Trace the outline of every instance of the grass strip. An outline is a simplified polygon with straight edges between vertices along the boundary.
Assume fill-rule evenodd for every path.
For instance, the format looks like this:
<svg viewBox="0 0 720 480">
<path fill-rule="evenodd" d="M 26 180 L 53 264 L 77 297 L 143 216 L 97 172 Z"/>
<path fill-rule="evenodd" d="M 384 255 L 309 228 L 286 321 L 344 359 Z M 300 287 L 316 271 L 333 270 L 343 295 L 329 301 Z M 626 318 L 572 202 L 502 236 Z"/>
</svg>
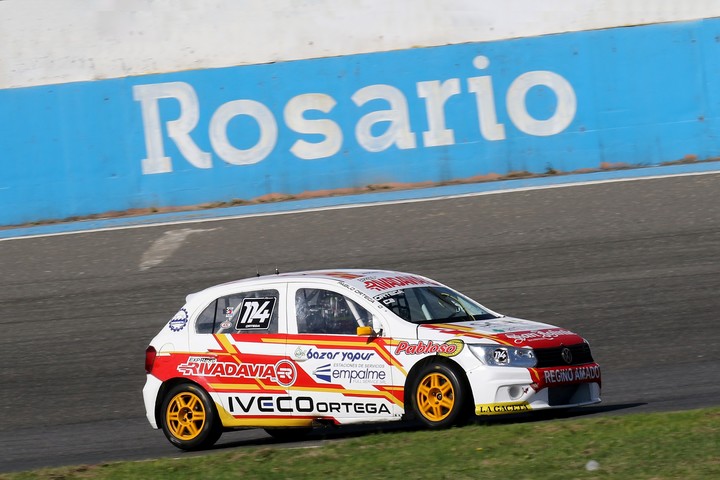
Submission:
<svg viewBox="0 0 720 480">
<path fill-rule="evenodd" d="M 284 444 L 211 452 L 207 455 L 136 462 L 120 462 L 92 466 L 66 467 L 0 475 L 1 480 L 55 479 L 237 479 L 336 479 L 457 479 L 498 478 L 525 479 L 699 479 L 720 478 L 720 408 L 678 412 L 592 417 L 531 422 L 479 424 L 439 431 L 420 430 L 377 433 L 325 443 L 315 448 L 287 448 Z"/>
</svg>

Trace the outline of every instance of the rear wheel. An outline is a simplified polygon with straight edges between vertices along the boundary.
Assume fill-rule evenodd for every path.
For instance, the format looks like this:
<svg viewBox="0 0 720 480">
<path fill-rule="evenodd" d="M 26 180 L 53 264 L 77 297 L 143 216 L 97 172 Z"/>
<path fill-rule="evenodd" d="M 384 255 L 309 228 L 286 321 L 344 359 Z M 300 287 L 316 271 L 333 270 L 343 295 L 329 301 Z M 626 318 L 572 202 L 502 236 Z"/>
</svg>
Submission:
<svg viewBox="0 0 720 480">
<path fill-rule="evenodd" d="M 196 450 L 210 447 L 215 443 L 222 433 L 222 428 L 213 403 L 207 392 L 195 384 L 185 383 L 172 387 L 163 400 L 161 415 L 161 424 L 163 432 L 171 443 L 182 450 Z"/>
<path fill-rule="evenodd" d="M 466 414 L 466 387 L 454 369 L 442 363 L 435 363 L 427 366 L 421 370 L 414 385 L 413 392 L 413 405 L 415 416 L 427 426 L 435 428 L 443 428 L 448 427 L 463 420 Z"/>
</svg>

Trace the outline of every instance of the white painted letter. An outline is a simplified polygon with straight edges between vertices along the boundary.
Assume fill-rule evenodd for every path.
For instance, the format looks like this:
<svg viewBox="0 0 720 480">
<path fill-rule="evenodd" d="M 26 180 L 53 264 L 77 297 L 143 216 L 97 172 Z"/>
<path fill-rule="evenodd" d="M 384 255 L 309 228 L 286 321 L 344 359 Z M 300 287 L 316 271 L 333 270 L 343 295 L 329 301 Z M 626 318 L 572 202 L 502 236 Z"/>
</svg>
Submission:
<svg viewBox="0 0 720 480">
<path fill-rule="evenodd" d="M 557 134 L 567 128 L 574 118 L 577 107 L 576 95 L 570 83 L 563 77 L 553 72 L 547 71 L 532 71 L 521 75 L 513 81 L 508 90 L 506 100 L 508 114 L 516 127 L 523 132 L 535 136 L 548 136 Z M 528 112 L 525 104 L 527 92 L 532 88 L 541 85 L 545 86 L 553 91 L 557 99 L 556 109 L 552 116 L 544 121 L 533 118 Z"/>
<path fill-rule="evenodd" d="M 183 82 L 170 82 L 166 83 L 139 85 L 134 85 L 133 90 L 134 100 L 141 103 L 147 158 L 142 160 L 141 166 L 143 174 L 167 173 L 173 171 L 170 157 L 165 156 L 158 105 L 158 99 L 165 98 L 174 98 L 180 103 L 180 116 L 175 120 L 166 122 L 168 135 L 173 141 L 185 159 L 197 168 L 212 168 L 212 161 L 210 153 L 201 151 L 189 135 L 198 123 L 199 117 L 199 102 L 195 91 L 191 85 Z"/>
<path fill-rule="evenodd" d="M 497 117 L 491 76 L 484 76 L 482 77 L 473 77 L 468 79 L 468 90 L 476 95 L 476 99 L 480 129 L 482 136 L 487 140 L 501 140 L 506 139 L 504 125 L 497 122 Z M 479 56 L 474 59 L 473 64 L 476 68 L 481 70 L 489 67 L 489 59 L 484 56 Z"/>
<path fill-rule="evenodd" d="M 430 147 L 435 146 L 452 145 L 455 143 L 454 138 L 454 130 L 446 128 L 444 106 L 447 99 L 452 96 L 460 93 L 460 87 L 458 78 L 455 78 L 444 81 L 442 84 L 438 81 L 432 81 L 418 82 L 417 87 L 418 97 L 426 99 L 426 111 L 429 131 L 423 132 L 423 141 L 425 146 Z"/>
<path fill-rule="evenodd" d="M 358 121 L 355 131 L 358 143 L 369 152 L 381 152 L 394 144 L 400 149 L 410 149 L 416 147 L 415 134 L 410 131 L 407 101 L 402 92 L 396 88 L 388 85 L 372 85 L 362 88 L 353 94 L 352 99 L 356 105 L 361 106 L 369 101 L 377 99 L 384 99 L 390 103 L 390 110 L 374 111 L 364 116 Z M 386 132 L 378 136 L 372 136 L 372 126 L 380 122 L 391 122 Z"/>
<path fill-rule="evenodd" d="M 305 94 L 296 96 L 289 100 L 284 109 L 284 119 L 287 126 L 294 131 L 303 134 L 319 134 L 324 136 L 325 140 L 316 143 L 299 140 L 294 143 L 290 150 L 297 157 L 306 160 L 330 157 L 336 154 L 342 147 L 343 136 L 340 127 L 330 119 L 317 119 L 311 120 L 304 118 L 303 113 L 308 110 L 317 110 L 327 114 L 336 106 L 336 101 L 329 95 L 316 93 L 317 94 Z"/>
<path fill-rule="evenodd" d="M 235 100 L 221 105 L 214 114 L 210 122 L 209 133 L 211 144 L 218 156 L 228 163 L 235 165 L 247 165 L 259 162 L 268 156 L 272 151 L 277 141 L 278 131 L 275 119 L 271 111 L 263 104 L 253 100 Z M 253 117 L 258 123 L 260 130 L 260 136 L 257 142 L 253 147 L 243 150 L 235 148 L 230 142 L 227 135 L 227 126 L 231 119 L 239 115 L 247 115 Z"/>
</svg>

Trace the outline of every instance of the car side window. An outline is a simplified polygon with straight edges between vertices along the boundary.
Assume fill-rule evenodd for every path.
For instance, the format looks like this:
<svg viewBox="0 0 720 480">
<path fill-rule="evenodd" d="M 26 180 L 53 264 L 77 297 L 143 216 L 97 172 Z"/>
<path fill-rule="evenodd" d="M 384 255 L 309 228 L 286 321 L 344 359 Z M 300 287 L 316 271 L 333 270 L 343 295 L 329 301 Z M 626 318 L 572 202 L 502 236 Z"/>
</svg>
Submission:
<svg viewBox="0 0 720 480">
<path fill-rule="evenodd" d="M 279 296 L 278 291 L 269 289 L 238 293 L 221 297 L 210 303 L 197 318 L 196 325 L 196 333 L 214 333 L 218 334 L 237 333 L 278 333 L 278 314 Z"/>
<path fill-rule="evenodd" d="M 295 302 L 298 333 L 348 334 L 356 335 L 358 326 L 369 326 L 372 322 L 371 314 L 357 303 L 341 294 L 323 289 L 303 288 L 296 291 Z"/>
</svg>

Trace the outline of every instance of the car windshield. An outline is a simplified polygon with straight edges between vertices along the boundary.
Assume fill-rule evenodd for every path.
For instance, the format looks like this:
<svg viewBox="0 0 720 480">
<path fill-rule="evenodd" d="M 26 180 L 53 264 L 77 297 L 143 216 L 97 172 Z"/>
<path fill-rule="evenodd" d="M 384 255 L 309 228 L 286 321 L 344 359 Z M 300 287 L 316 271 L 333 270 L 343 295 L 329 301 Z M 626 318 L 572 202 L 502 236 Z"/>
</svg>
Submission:
<svg viewBox="0 0 720 480">
<path fill-rule="evenodd" d="M 401 318 L 411 323 L 420 324 L 443 323 L 496 318 L 496 316 L 484 309 L 477 303 L 455 291 L 445 287 L 413 287 L 389 291 L 375 296 L 375 299 Z"/>
</svg>

